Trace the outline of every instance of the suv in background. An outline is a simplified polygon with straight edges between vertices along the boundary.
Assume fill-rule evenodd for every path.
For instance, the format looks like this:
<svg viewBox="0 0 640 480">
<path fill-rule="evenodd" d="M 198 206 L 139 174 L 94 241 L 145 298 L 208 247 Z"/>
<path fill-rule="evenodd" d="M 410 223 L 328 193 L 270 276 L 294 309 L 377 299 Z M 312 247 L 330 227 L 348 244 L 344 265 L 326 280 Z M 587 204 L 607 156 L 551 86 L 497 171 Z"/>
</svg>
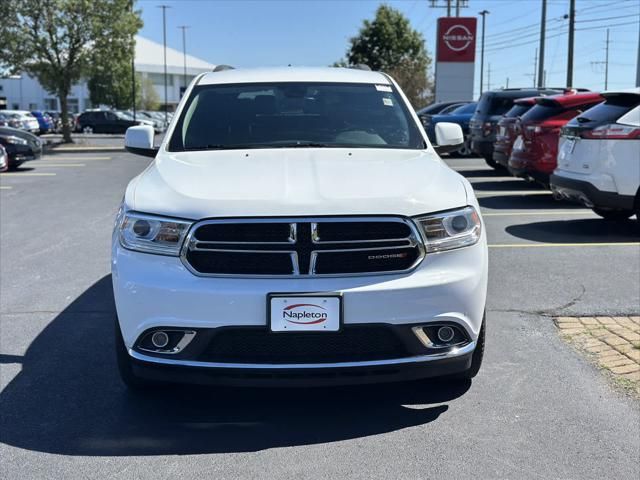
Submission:
<svg viewBox="0 0 640 480">
<path fill-rule="evenodd" d="M 141 124 L 141 121 L 135 121 L 131 118 L 111 111 L 85 111 L 76 118 L 76 131 L 88 134 L 95 133 L 100 133 L 121 134 L 126 132 L 127 128 Z"/>
<path fill-rule="evenodd" d="M 603 101 L 603 97 L 599 93 L 589 92 L 584 92 L 546 97 L 539 97 L 535 99 L 536 104 L 517 121 L 517 137 L 513 144 L 512 151 L 508 164 L 509 171 L 515 176 L 535 180 L 548 187 L 550 175 L 557 166 L 558 142 L 560 130 L 567 122 L 584 111 Z"/>
<path fill-rule="evenodd" d="M 517 135 L 516 131 L 519 118 L 535 105 L 535 97 L 529 97 L 515 100 L 513 107 L 501 118 L 498 124 L 494 146 L 493 160 L 504 168 L 507 168 L 513 145 Z"/>
<path fill-rule="evenodd" d="M 515 88 L 490 91 L 483 93 L 479 100 L 475 113 L 470 122 L 471 149 L 475 153 L 484 158 L 487 164 L 494 168 L 500 168 L 493 158 L 494 144 L 496 139 L 497 125 L 499 121 L 512 107 L 515 100 L 520 98 L 563 93 L 562 89 L 544 88 L 540 89 L 534 88 L 527 89 Z"/>
<path fill-rule="evenodd" d="M 23 130 L 6 127 L 0 127 L 0 143 L 5 149 L 8 160 L 7 168 L 12 169 L 17 168 L 26 161 L 38 159 L 42 152 L 42 143 L 39 138 L 32 134 Z"/>
<path fill-rule="evenodd" d="M 640 222 L 640 88 L 604 93 L 605 102 L 593 107 L 567 123 L 562 130 L 559 145 L 558 165 L 551 178 L 551 188 L 557 198 L 564 198 L 581 202 L 603 218 L 618 220 L 626 219 L 635 213 Z"/>
<path fill-rule="evenodd" d="M 143 387 L 148 380 L 207 383 L 290 384 L 364 383 L 452 375 L 467 380 L 478 374 L 484 349 L 488 252 L 479 205 L 469 182 L 442 162 L 437 152 L 447 148 L 456 149 L 464 142 L 460 126 L 442 122 L 436 126 L 437 148 L 430 144 L 416 114 L 395 81 L 384 73 L 343 68 L 277 68 L 210 72 L 196 76 L 185 93 L 160 147 L 153 147 L 153 129 L 147 125 L 128 129 L 124 146 L 133 153 L 155 157 L 151 165 L 129 183 L 118 214 L 112 242 L 112 276 L 117 313 L 116 346 L 121 377 L 129 387 Z"/>
</svg>

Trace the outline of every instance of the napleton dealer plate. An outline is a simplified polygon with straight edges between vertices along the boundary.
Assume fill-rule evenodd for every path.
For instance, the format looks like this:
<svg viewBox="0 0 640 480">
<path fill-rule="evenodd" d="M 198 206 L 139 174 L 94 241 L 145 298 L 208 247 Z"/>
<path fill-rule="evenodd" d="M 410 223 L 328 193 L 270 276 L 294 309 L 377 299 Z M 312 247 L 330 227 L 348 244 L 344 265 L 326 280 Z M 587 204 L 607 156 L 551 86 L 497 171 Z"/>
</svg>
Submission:
<svg viewBox="0 0 640 480">
<path fill-rule="evenodd" d="M 304 295 L 300 296 L 283 294 L 270 294 L 268 298 L 268 307 L 269 323 L 271 331 L 276 332 L 332 332 L 339 331 L 342 321 L 341 297 L 337 295 L 318 296 Z"/>
</svg>

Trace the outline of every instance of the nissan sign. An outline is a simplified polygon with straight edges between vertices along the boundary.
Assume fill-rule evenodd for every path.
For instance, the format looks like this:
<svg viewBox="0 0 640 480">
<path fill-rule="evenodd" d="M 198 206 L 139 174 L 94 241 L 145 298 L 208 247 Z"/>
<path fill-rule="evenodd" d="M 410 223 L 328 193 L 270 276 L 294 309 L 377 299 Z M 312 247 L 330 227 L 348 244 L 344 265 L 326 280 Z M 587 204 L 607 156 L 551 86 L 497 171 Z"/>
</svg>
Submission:
<svg viewBox="0 0 640 480">
<path fill-rule="evenodd" d="M 475 62 L 476 31 L 477 19 L 474 17 L 444 17 L 438 19 L 437 48 L 436 62 Z"/>
</svg>

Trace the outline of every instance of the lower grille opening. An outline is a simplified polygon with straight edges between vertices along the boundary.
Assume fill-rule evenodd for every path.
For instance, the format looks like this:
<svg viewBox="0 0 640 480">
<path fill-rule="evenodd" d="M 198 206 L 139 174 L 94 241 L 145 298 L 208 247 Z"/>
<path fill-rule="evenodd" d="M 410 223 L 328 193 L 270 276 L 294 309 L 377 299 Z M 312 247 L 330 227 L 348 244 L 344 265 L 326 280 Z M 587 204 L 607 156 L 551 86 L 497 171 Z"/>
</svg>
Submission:
<svg viewBox="0 0 640 480">
<path fill-rule="evenodd" d="M 368 326 L 345 326 L 341 332 L 300 333 L 274 333 L 265 328 L 238 328 L 222 329 L 213 336 L 207 348 L 203 351 L 198 360 L 210 362 L 233 363 L 266 363 L 275 364 L 298 363 L 330 363 L 360 361 L 369 361 L 402 358 L 412 355 L 390 327 L 383 326 Z"/>
</svg>

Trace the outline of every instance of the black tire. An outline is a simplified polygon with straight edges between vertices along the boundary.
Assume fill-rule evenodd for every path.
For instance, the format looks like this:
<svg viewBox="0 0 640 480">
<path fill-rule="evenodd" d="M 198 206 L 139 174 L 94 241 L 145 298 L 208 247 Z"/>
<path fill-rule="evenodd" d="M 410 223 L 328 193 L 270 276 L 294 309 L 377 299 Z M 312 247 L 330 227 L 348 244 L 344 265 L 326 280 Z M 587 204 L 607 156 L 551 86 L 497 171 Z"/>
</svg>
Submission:
<svg viewBox="0 0 640 480">
<path fill-rule="evenodd" d="M 635 214 L 634 210 L 611 210 L 607 209 L 593 208 L 592 210 L 598 215 L 607 220 L 619 221 L 623 221 L 628 219 Z"/>
<path fill-rule="evenodd" d="M 500 170 L 505 169 L 491 157 L 487 156 L 484 157 L 484 158 L 487 165 L 497 170 Z"/>
<path fill-rule="evenodd" d="M 485 339 L 486 319 L 483 318 L 483 322 L 481 328 L 477 341 L 477 344 L 472 356 L 472 362 L 469 369 L 454 376 L 455 379 L 466 380 L 470 380 L 477 375 L 481 367 L 484 355 L 485 345 Z"/>
<path fill-rule="evenodd" d="M 473 153 L 472 149 L 471 148 L 471 140 L 469 135 L 467 135 L 466 137 L 465 135 L 465 140 L 463 145 L 460 149 L 455 152 L 455 155 L 458 157 L 465 158 L 470 157 Z"/>
<path fill-rule="evenodd" d="M 133 372 L 130 355 L 128 353 L 122 335 L 118 320 L 116 319 L 114 327 L 115 335 L 115 344 L 117 363 L 121 379 L 127 388 L 133 391 L 140 392 L 157 386 L 157 384 L 137 377 Z"/>
</svg>

